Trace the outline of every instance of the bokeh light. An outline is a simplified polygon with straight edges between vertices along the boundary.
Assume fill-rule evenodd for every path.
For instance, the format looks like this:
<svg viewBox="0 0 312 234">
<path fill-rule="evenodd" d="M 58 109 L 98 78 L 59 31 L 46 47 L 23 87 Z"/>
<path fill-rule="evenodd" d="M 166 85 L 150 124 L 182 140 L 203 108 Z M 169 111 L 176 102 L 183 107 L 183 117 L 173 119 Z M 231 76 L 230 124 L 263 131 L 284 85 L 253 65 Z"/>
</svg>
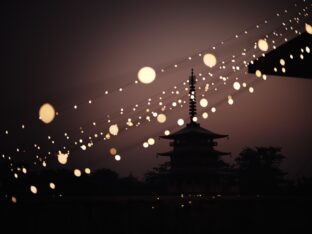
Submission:
<svg viewBox="0 0 312 234">
<path fill-rule="evenodd" d="M 209 118 L 208 117 L 208 113 L 207 112 L 203 112 L 202 114 L 202 118 L 205 119 Z"/>
<path fill-rule="evenodd" d="M 228 96 L 228 103 L 229 105 L 233 105 L 234 103 L 234 101 L 232 97 L 230 96 Z"/>
<path fill-rule="evenodd" d="M 183 126 L 184 124 L 184 120 L 182 119 L 178 119 L 177 123 L 179 126 Z"/>
<path fill-rule="evenodd" d="M 253 87 L 249 87 L 249 92 L 252 93 L 254 92 L 254 88 Z"/>
<path fill-rule="evenodd" d="M 305 23 L 305 29 L 307 33 L 312 35 L 312 25 L 311 25 L 307 23 Z"/>
<path fill-rule="evenodd" d="M 118 135 L 119 129 L 117 124 L 114 124 L 109 127 L 109 132 L 110 134 L 115 136 Z"/>
<path fill-rule="evenodd" d="M 91 169 L 89 168 L 85 168 L 85 173 L 87 174 L 91 174 Z"/>
<path fill-rule="evenodd" d="M 113 147 L 112 148 L 111 147 L 109 151 L 112 156 L 116 155 L 117 153 L 117 149 Z"/>
<path fill-rule="evenodd" d="M 163 123 L 166 122 L 166 115 L 162 113 L 157 116 L 157 120 L 159 123 Z"/>
<path fill-rule="evenodd" d="M 138 79 L 141 83 L 145 84 L 149 84 L 153 82 L 154 81 L 156 77 L 156 73 L 154 69 L 151 67 L 144 67 L 140 69 L 138 73 Z"/>
<path fill-rule="evenodd" d="M 170 135 L 170 131 L 169 130 L 165 130 L 164 134 L 167 136 Z"/>
<path fill-rule="evenodd" d="M 262 39 L 259 39 L 258 42 L 258 48 L 262 51 L 264 52 L 268 51 L 269 46 L 266 40 Z"/>
<path fill-rule="evenodd" d="M 74 174 L 76 177 L 80 177 L 81 175 L 81 171 L 78 169 L 74 169 Z"/>
<path fill-rule="evenodd" d="M 120 161 L 121 160 L 121 156 L 119 155 L 115 155 L 115 157 L 114 157 L 116 161 Z"/>
<path fill-rule="evenodd" d="M 55 115 L 55 110 L 53 106 L 51 104 L 47 103 L 46 103 L 42 105 L 39 110 L 39 119 L 46 124 L 47 124 L 51 123 L 54 119 L 56 114 Z"/>
<path fill-rule="evenodd" d="M 149 145 L 154 145 L 155 143 L 155 139 L 153 138 L 149 138 L 147 142 Z"/>
<path fill-rule="evenodd" d="M 203 56 L 203 61 L 205 65 L 211 68 L 215 66 L 217 63 L 217 61 L 216 56 L 210 53 L 208 53 Z"/>
<path fill-rule="evenodd" d="M 66 164 L 68 159 L 69 153 L 63 153 L 60 151 L 59 150 L 57 157 L 59 163 L 64 165 Z"/>
<path fill-rule="evenodd" d="M 30 190 L 33 194 L 37 194 L 38 191 L 37 190 L 36 186 L 32 185 L 30 186 Z"/>
<path fill-rule="evenodd" d="M 50 188 L 54 190 L 56 187 L 54 183 L 52 182 L 50 182 L 49 185 Z"/>
<path fill-rule="evenodd" d="M 260 78 L 262 76 L 262 72 L 260 70 L 256 70 L 255 74 L 256 76 L 256 77 Z"/>
<path fill-rule="evenodd" d="M 208 106 L 208 100 L 206 98 L 202 98 L 200 101 L 200 106 L 204 108 Z"/>
<path fill-rule="evenodd" d="M 239 82 L 235 82 L 233 83 L 233 87 L 235 90 L 239 90 L 241 86 Z"/>
<path fill-rule="evenodd" d="M 143 148 L 148 148 L 149 146 L 148 142 L 144 142 L 143 144 Z"/>
</svg>

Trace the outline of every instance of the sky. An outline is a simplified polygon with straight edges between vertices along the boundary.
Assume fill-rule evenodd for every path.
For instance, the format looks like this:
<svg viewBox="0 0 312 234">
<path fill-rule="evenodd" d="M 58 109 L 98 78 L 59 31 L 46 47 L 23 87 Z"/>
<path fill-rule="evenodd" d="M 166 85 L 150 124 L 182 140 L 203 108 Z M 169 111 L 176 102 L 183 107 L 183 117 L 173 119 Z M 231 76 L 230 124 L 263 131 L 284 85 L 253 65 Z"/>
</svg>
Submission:
<svg viewBox="0 0 312 234">
<path fill-rule="evenodd" d="M 119 123 L 128 118 L 137 118 L 139 114 L 131 109 L 138 103 L 146 104 L 147 99 L 184 81 L 189 77 L 192 66 L 198 78 L 200 73 L 207 74 L 213 70 L 203 65 L 200 58 L 194 58 L 202 51 L 213 51 L 217 58 L 218 62 L 238 52 L 239 48 L 246 48 L 279 26 L 283 17 L 287 19 L 292 12 L 296 12 L 296 8 L 288 6 L 298 1 L 277 0 L 268 4 L 262 1 L 235 1 L 216 0 L 212 1 L 130 1 L 58 2 L 17 2 L 1 3 L 1 73 L 2 80 L 0 96 L 1 110 L 0 154 L 11 155 L 14 160 L 32 162 L 45 157 L 49 167 L 84 168 L 109 168 L 123 175 L 132 174 L 139 177 L 167 159 L 156 157 L 156 153 L 169 150 L 169 142 L 157 139 L 166 129 L 179 130 L 175 120 L 182 118 L 187 119 L 187 109 L 176 109 L 167 114 L 167 123 L 160 125 L 155 121 L 143 124 L 137 128 L 122 132 L 118 136 L 106 141 L 95 139 L 94 133 L 106 132 L 109 126 L 107 114 L 112 123 Z M 312 128 L 311 93 L 312 84 L 310 80 L 291 78 L 268 77 L 266 81 L 258 82 L 253 87 L 255 93 L 243 92 L 234 97 L 234 105 L 222 104 L 221 100 L 225 99 L 233 91 L 230 84 L 219 91 L 208 93 L 209 108 L 218 103 L 216 114 L 210 112 L 207 120 L 199 119 L 201 126 L 218 133 L 229 135 L 229 139 L 220 140 L 217 149 L 233 153 L 227 160 L 232 161 L 245 146 L 280 146 L 286 158 L 282 166 L 292 176 L 308 175 L 312 168 L 311 151 Z M 38 111 L 41 105 L 47 102 L 52 103 L 59 115 L 52 123 L 47 125 L 38 120 Z M 151 65 L 157 72 L 156 80 L 150 85 L 134 84 L 139 68 Z M 68 165 L 58 165 L 55 154 L 64 146 L 71 150 Z M 71 145 L 73 140 L 86 139 L 91 133 L 94 145 L 85 151 Z M 110 147 L 115 147 L 123 159 L 117 163 L 109 154 Z M 152 136 L 157 143 L 145 150 L 141 144 Z M 249 82 L 257 80 L 253 74 L 243 76 L 237 72 L 231 79 L 241 76 Z M 256 30 L 256 25 L 267 19 L 268 23 Z M 243 35 L 245 29 L 249 32 L 235 41 L 235 35 Z M 80 126 L 85 131 L 84 135 L 80 135 Z M 48 136 L 52 137 L 56 144 L 51 145 L 51 141 Z M 162 75 L 159 71 L 163 68 L 167 69 Z M 121 108 L 125 109 L 123 115 L 119 114 Z M 34 144 L 41 146 L 39 150 L 35 149 Z M 282 17 L 274 16 L 278 11 Z M 286 9 L 290 9 L 287 14 L 282 12 Z M 189 55 L 194 59 L 187 62 Z M 63 134 L 68 133 L 69 141 Z M 220 41 L 226 42 L 220 47 Z M 211 49 L 216 44 L 216 50 Z M 227 75 L 226 69 L 222 74 Z M 117 90 L 123 88 L 122 92 Z M 109 94 L 105 95 L 107 89 Z"/>
</svg>

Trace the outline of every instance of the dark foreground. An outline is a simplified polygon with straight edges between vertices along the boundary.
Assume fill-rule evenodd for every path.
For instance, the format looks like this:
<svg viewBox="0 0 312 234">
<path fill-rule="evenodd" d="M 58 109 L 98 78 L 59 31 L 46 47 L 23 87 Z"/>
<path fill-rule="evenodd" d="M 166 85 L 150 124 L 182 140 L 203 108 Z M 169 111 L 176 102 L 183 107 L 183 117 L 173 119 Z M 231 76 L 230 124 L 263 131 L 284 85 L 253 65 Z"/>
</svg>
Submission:
<svg viewBox="0 0 312 234">
<path fill-rule="evenodd" d="M 88 198 L 60 198 L 54 201 L 35 200 L 31 201 L 21 201 L 15 204 L 5 202 L 0 204 L 2 230 L 8 230 L 0 233 L 47 233 L 141 233 L 148 234 L 155 233 L 159 234 L 166 233 L 259 233 L 312 233 L 312 198 L 292 197 L 264 197 L 258 196 L 250 197 L 228 196 L 185 196 L 147 196 Z"/>
</svg>

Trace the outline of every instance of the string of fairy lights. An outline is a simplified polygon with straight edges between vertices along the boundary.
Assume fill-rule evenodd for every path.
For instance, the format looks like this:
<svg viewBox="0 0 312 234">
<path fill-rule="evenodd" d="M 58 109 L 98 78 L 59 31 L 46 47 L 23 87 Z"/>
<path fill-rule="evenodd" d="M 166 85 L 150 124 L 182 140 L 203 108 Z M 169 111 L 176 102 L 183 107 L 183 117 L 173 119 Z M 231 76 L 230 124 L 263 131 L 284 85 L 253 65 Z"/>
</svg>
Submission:
<svg viewBox="0 0 312 234">
<path fill-rule="evenodd" d="M 44 103 L 39 109 L 39 120 L 45 124 L 49 124 L 58 118 L 65 117 L 72 111 L 78 112 L 82 105 L 94 105 L 96 101 L 103 97 L 109 98 L 111 94 L 123 95 L 131 86 L 149 85 L 157 79 L 164 78 L 166 74 L 173 73 L 184 66 L 194 65 L 198 66 L 205 65 L 196 73 L 197 79 L 197 97 L 200 107 L 198 114 L 203 119 L 207 119 L 210 113 L 215 113 L 218 107 L 226 103 L 233 105 L 238 96 L 245 91 L 253 94 L 255 85 L 266 80 L 267 76 L 258 69 L 255 74 L 255 79 L 249 79 L 246 69 L 249 63 L 258 58 L 265 55 L 269 50 L 274 49 L 304 31 L 312 35 L 312 25 L 305 21 L 309 15 L 312 5 L 308 3 L 302 8 L 295 15 L 283 20 L 281 16 L 289 16 L 289 10 L 274 14 L 274 18 L 282 19 L 279 27 L 259 38 L 255 39 L 254 43 L 245 48 L 240 48 L 234 53 L 223 58 L 215 55 L 218 49 L 251 35 L 253 31 L 263 29 L 271 21 L 267 18 L 255 26 L 249 27 L 241 32 L 202 51 L 193 54 L 173 64 L 169 64 L 157 69 L 149 66 L 143 67 L 138 71 L 136 80 L 111 90 L 105 90 L 101 95 L 90 97 L 87 101 L 80 101 L 68 108 L 61 109 L 57 112 L 52 103 Z M 31 152 L 35 157 L 33 165 L 46 168 L 51 160 L 57 159 L 59 164 L 66 165 L 71 154 L 78 150 L 86 151 L 98 142 L 107 142 L 112 138 L 124 134 L 134 127 L 142 127 L 153 121 L 161 125 L 170 120 L 170 112 L 174 111 L 180 115 L 175 124 L 168 128 L 161 130 L 164 135 L 168 135 L 176 128 L 185 124 L 182 112 L 187 106 L 189 96 L 188 92 L 188 78 L 164 90 L 158 91 L 146 99 L 127 106 L 120 107 L 118 111 L 99 116 L 97 120 L 82 124 L 78 128 L 64 133 L 65 143 L 61 146 L 56 144 L 55 137 L 48 135 L 47 139 L 51 148 L 43 154 L 41 144 L 36 143 L 26 147 L 18 147 L 11 152 L 2 154 L 2 160 L 6 160 L 10 163 L 12 175 L 17 180 L 21 174 L 28 174 L 28 168 L 15 161 L 14 153 L 28 154 Z M 130 148 L 140 145 L 144 148 L 148 148 L 156 143 L 155 138 L 146 136 L 144 140 L 135 145 L 120 147 L 111 147 L 108 153 L 118 162 L 123 158 L 121 152 L 125 152 Z M 304 59 L 305 54 L 310 54 L 311 49 L 309 45 L 297 52 L 291 52 L 288 58 L 281 58 L 279 62 L 281 68 L 274 67 L 275 73 L 280 69 L 285 73 L 287 64 L 298 59 Z M 224 98 L 213 102 L 210 98 L 217 92 L 227 93 Z M 30 193 L 38 194 L 38 188 L 34 185 L 30 185 Z M 76 177 L 81 177 L 82 171 L 76 167 L 73 172 Z M 33 122 L 21 125 L 21 129 L 31 128 Z M 85 167 L 83 173 L 90 174 L 92 169 Z M 17 202 L 17 197 L 12 195 L 11 200 L 13 204 Z M 48 186 L 54 190 L 56 186 L 52 181 Z M 4 135 L 9 135 L 10 130 L 4 130 Z M 293 5 L 298 9 L 298 4 Z M 58 116 L 60 112 L 63 116 Z M 198 120 L 197 116 L 194 121 Z"/>
</svg>

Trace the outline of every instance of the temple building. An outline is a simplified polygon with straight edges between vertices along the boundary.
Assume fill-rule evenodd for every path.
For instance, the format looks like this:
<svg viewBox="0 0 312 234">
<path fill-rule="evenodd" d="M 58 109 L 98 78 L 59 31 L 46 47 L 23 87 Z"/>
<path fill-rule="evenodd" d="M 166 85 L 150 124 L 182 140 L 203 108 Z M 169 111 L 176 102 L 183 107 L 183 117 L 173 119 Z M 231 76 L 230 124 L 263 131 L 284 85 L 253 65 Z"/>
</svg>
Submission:
<svg viewBox="0 0 312 234">
<path fill-rule="evenodd" d="M 172 151 L 157 154 L 160 156 L 166 156 L 170 157 L 170 169 L 167 176 L 169 185 L 168 188 L 171 192 L 210 192 L 212 193 L 221 192 L 228 189 L 228 179 L 231 174 L 231 170 L 225 162 L 221 158 L 222 156 L 229 155 L 229 153 L 222 152 L 215 149 L 217 145 L 216 139 L 228 137 L 228 135 L 218 134 L 201 127 L 199 123 L 197 123 L 196 110 L 196 88 L 195 90 L 196 78 L 192 70 L 189 80 L 189 110 L 190 122 L 182 129 L 176 132 L 166 136 L 160 136 L 160 138 L 171 140 L 170 146 L 172 147 Z"/>
</svg>

